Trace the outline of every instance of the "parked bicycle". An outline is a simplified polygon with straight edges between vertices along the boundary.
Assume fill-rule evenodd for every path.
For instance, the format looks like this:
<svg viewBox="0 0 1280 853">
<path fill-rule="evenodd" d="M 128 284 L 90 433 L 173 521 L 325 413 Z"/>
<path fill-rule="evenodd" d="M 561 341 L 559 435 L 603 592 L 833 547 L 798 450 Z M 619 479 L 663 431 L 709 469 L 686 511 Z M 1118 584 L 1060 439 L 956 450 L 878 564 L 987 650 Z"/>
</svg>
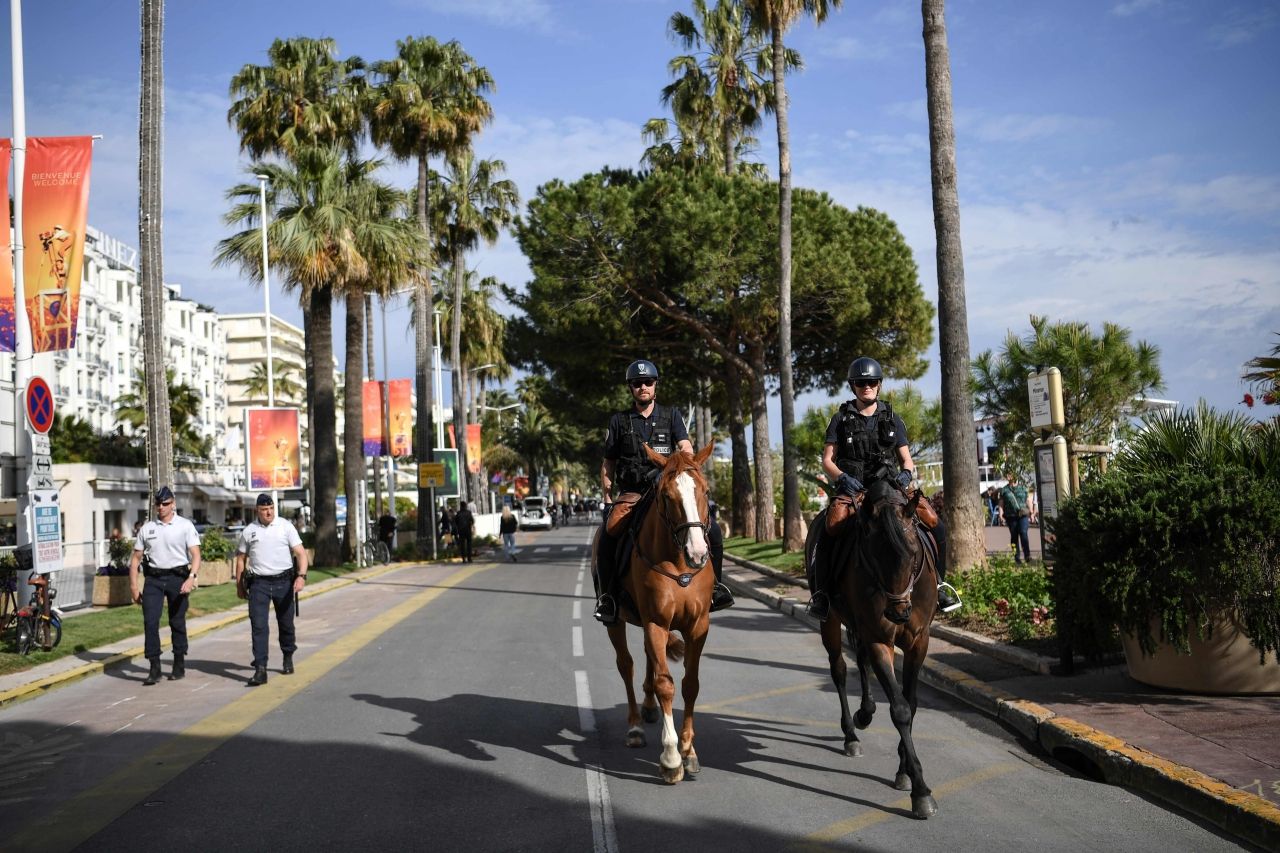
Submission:
<svg viewBox="0 0 1280 853">
<path fill-rule="evenodd" d="M 62 636 L 62 611 L 51 604 L 57 593 L 47 575 L 38 575 L 33 572 L 27 580 L 32 587 L 32 594 L 28 605 L 18 610 L 16 618 L 17 638 L 17 650 L 19 654 L 25 655 L 36 649 L 50 651 L 59 644 Z"/>
<path fill-rule="evenodd" d="M 16 623 L 19 607 L 17 593 L 17 570 L 0 570 L 0 636 Z"/>
<path fill-rule="evenodd" d="M 365 565 L 384 564 L 388 564 L 391 558 L 390 549 L 386 543 L 374 537 L 370 537 L 363 542 L 362 549 Z"/>
</svg>

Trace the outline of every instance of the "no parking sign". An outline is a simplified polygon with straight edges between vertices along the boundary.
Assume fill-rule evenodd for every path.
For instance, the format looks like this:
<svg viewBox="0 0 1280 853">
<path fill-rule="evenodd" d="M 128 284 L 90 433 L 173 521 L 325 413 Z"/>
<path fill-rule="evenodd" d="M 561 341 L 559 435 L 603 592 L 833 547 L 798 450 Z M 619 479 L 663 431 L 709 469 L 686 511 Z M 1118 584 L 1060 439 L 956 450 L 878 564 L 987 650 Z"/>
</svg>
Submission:
<svg viewBox="0 0 1280 853">
<path fill-rule="evenodd" d="M 54 419 L 54 397 L 49 385 L 42 377 L 32 376 L 27 385 L 25 395 L 25 406 L 27 417 L 32 429 L 38 434 L 48 434 Z"/>
</svg>

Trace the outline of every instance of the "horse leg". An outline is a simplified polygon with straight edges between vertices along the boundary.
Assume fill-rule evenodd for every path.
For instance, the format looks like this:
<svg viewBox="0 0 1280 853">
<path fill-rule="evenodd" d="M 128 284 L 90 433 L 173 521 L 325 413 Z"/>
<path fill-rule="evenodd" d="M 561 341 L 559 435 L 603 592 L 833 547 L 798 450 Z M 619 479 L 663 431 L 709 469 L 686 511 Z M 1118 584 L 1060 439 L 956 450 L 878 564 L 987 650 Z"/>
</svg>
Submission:
<svg viewBox="0 0 1280 853">
<path fill-rule="evenodd" d="M 661 751 L 659 759 L 661 774 L 665 783 L 674 784 L 683 779 L 684 770 L 678 747 L 678 740 L 673 717 L 674 681 L 666 663 L 666 648 L 669 630 L 664 627 L 650 623 L 645 625 L 646 652 L 653 674 L 653 687 L 662 714 Z"/>
<path fill-rule="evenodd" d="M 683 716 L 679 744 L 679 748 L 685 773 L 691 777 L 700 772 L 700 763 L 693 744 L 694 736 L 694 710 L 700 686 L 699 675 L 700 656 L 707 637 L 708 620 L 705 613 L 691 636 L 686 636 L 686 647 L 684 663 L 685 673 L 682 680 Z"/>
<path fill-rule="evenodd" d="M 859 729 L 866 729 L 871 723 L 877 706 L 871 694 L 870 687 L 870 669 L 867 648 L 867 644 L 854 635 L 853 639 L 856 651 L 856 664 L 859 674 L 861 694 L 860 710 L 854 715 L 855 726 Z"/>
<path fill-rule="evenodd" d="M 606 629 L 615 650 L 616 665 L 624 683 L 627 698 L 628 714 L 628 728 L 625 742 L 628 747 L 642 747 L 646 745 L 646 739 L 640 721 L 640 712 L 637 706 L 634 685 L 634 663 L 626 642 L 626 623 L 620 620 Z"/>
<path fill-rule="evenodd" d="M 643 685 L 644 699 L 640 709 L 643 722 L 651 724 L 657 722 L 660 716 L 658 704 L 655 693 L 655 676 L 653 658 L 646 653 L 646 671 Z"/>
<path fill-rule="evenodd" d="M 910 704 L 899 685 L 894 669 L 893 646 L 885 643 L 875 643 L 870 651 L 871 663 L 882 688 L 890 700 L 890 713 L 891 719 L 900 736 L 900 755 L 905 754 L 908 775 L 904 777 L 901 773 L 895 778 L 894 787 L 900 790 L 906 790 L 910 782 L 913 815 L 924 820 L 936 813 L 937 807 L 930 790 L 924 781 L 912 739 L 911 728 L 913 712 Z M 917 673 L 922 658 L 916 658 L 910 663 L 904 663 L 904 672 L 913 664 Z"/>
<path fill-rule="evenodd" d="M 844 736 L 844 755 L 857 758 L 863 754 L 851 717 L 847 694 L 847 666 L 844 658 L 841 637 L 841 623 L 839 618 L 833 611 L 821 625 L 821 636 L 823 645 L 827 653 L 831 677 L 837 692 L 841 710 L 840 727 Z"/>
<path fill-rule="evenodd" d="M 904 650 L 903 671 L 903 696 L 909 710 L 909 714 L 899 748 L 900 763 L 894 787 L 905 791 L 909 780 L 912 793 L 912 804 L 913 812 L 917 818 L 926 819 L 936 814 L 938 810 L 930 788 L 924 781 L 922 769 L 915 747 L 912 733 L 914 720 L 918 706 L 918 694 L 919 674 L 927 654 L 929 636 L 925 633 L 918 636 L 913 644 Z"/>
</svg>

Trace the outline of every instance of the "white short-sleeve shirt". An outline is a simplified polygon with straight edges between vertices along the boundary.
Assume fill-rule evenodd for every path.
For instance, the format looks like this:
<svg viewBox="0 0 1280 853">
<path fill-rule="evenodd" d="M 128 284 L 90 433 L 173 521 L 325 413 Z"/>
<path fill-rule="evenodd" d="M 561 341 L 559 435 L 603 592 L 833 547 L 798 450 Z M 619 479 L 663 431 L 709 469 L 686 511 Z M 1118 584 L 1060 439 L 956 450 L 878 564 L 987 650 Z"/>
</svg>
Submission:
<svg viewBox="0 0 1280 853">
<path fill-rule="evenodd" d="M 173 569 L 188 566 L 191 562 L 189 547 L 200 547 L 200 537 L 191 521 L 179 515 L 175 512 L 168 524 L 155 519 L 145 523 L 140 529 L 134 545 L 134 551 L 142 551 L 152 567 L 160 570 Z"/>
<path fill-rule="evenodd" d="M 247 568 L 250 573 L 260 576 L 275 576 L 291 571 L 293 567 L 291 550 L 303 543 L 294 525 L 276 516 L 269 525 L 263 525 L 257 520 L 246 526 L 241 533 L 236 548 L 236 554 L 247 554 Z"/>
</svg>

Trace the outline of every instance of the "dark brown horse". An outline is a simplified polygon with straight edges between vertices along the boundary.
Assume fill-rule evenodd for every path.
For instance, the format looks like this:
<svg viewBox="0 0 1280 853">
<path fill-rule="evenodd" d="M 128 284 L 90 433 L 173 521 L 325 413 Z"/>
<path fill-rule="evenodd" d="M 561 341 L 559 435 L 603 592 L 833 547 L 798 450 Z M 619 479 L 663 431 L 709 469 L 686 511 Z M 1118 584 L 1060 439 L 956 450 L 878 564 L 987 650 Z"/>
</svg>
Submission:
<svg viewBox="0 0 1280 853">
<path fill-rule="evenodd" d="M 916 521 L 916 505 L 921 498 L 918 492 L 910 500 L 890 480 L 873 481 L 855 518 L 852 544 L 829 539 L 824 544 L 844 566 L 832 599 L 831 614 L 821 627 L 822 641 L 828 655 L 832 679 L 838 691 L 845 754 L 855 758 L 863 753 L 855 729 L 866 729 L 877 707 L 870 695 L 868 668 L 872 669 L 890 701 L 890 718 L 900 734 L 899 763 L 894 785 L 899 790 L 911 789 L 912 811 L 917 818 L 926 819 L 937 813 L 937 805 L 924 778 L 911 734 L 917 706 L 918 677 L 928 652 L 929 632 L 937 602 L 935 551 Z M 851 717 L 846 689 L 846 667 L 841 646 L 842 622 L 854 647 L 862 694 L 860 710 Z M 811 565 L 821 518 L 812 529 L 806 547 L 806 563 Z M 894 670 L 895 646 L 903 650 L 901 687 Z"/>
<path fill-rule="evenodd" d="M 628 710 L 627 746 L 640 747 L 647 745 L 641 722 L 656 722 L 661 711 L 662 721 L 660 767 L 663 780 L 672 785 L 701 770 L 694 746 L 694 707 L 699 690 L 699 661 L 709 628 L 709 612 L 714 574 L 709 569 L 707 484 L 701 470 L 713 450 L 711 443 L 696 454 L 678 451 L 665 458 L 645 446 L 651 461 L 664 468 L 655 487 L 655 497 L 640 526 L 622 585 L 627 594 L 620 602 L 620 620 L 607 628 L 627 694 Z M 646 664 L 643 708 L 638 708 L 633 683 L 634 669 L 626 638 L 627 623 L 640 627 L 644 633 Z M 679 660 L 683 654 L 685 664 L 681 687 L 684 703 L 682 727 L 677 738 L 672 709 L 675 687 L 666 659 Z"/>
</svg>

